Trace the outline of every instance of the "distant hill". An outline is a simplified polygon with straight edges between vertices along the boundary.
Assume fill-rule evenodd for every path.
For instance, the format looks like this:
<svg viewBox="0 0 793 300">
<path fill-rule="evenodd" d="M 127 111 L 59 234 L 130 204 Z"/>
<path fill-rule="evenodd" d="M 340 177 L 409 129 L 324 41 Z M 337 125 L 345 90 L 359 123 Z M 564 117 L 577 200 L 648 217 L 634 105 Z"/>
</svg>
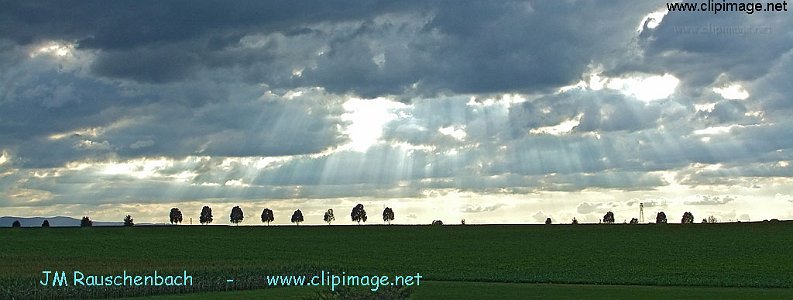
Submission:
<svg viewBox="0 0 793 300">
<path fill-rule="evenodd" d="M 82 220 L 69 217 L 60 216 L 50 217 L 21 217 L 5 216 L 0 218 L 0 227 L 11 227 L 14 221 L 19 221 L 22 227 L 40 227 L 44 220 L 48 220 L 51 227 L 79 227 Z M 100 222 L 94 221 L 92 226 L 122 226 L 124 222 Z"/>
</svg>

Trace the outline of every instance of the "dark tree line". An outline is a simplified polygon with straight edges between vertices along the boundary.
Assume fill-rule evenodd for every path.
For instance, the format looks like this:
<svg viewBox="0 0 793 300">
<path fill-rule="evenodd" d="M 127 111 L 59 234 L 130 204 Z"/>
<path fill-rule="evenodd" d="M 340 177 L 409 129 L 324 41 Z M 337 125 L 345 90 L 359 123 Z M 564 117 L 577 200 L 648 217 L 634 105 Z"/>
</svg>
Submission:
<svg viewBox="0 0 793 300">
<path fill-rule="evenodd" d="M 367 214 L 363 204 L 360 203 L 354 206 L 350 214 L 352 221 L 359 223 L 368 221 Z M 208 206 L 203 206 L 199 219 L 200 223 L 204 225 L 213 222 L 212 208 Z M 230 218 L 230 222 L 237 225 L 244 220 L 244 215 L 242 209 L 238 206 L 234 206 L 231 211 Z M 180 224 L 183 220 L 183 216 L 179 208 L 171 208 L 169 215 L 170 224 Z M 274 221 L 274 211 L 266 207 L 262 212 L 261 217 L 261 222 L 269 224 Z M 385 207 L 382 213 L 383 221 L 390 225 L 395 218 L 393 209 L 389 207 Z M 304 221 L 303 212 L 299 209 L 294 211 L 290 221 L 297 225 Z M 323 216 L 323 221 L 329 225 L 335 220 L 334 209 L 328 209 Z M 681 219 L 681 224 L 689 224 L 694 223 L 694 215 L 690 212 L 684 212 Z M 615 214 L 610 211 L 605 214 L 601 220 L 602 223 L 609 224 L 615 223 Z M 665 224 L 669 222 L 665 212 L 661 211 L 656 214 L 656 224 Z M 80 227 L 93 227 L 93 222 L 89 217 L 84 216 L 80 222 Z M 127 227 L 134 226 L 134 221 L 131 215 L 126 215 L 123 221 L 123 225 Z M 702 223 L 714 223 L 718 222 L 715 217 L 711 216 L 706 219 L 702 219 Z M 12 227 L 17 228 L 22 226 L 19 220 L 13 222 Z M 44 220 L 41 227 L 50 227 L 49 220 Z M 633 217 L 628 224 L 638 224 L 639 220 Z M 443 224 L 440 220 L 436 220 L 431 223 L 436 226 Z M 549 216 L 545 221 L 545 224 L 552 224 L 552 220 Z M 579 224 L 578 220 L 574 217 L 571 224 Z M 465 224 L 463 219 L 462 224 Z"/>
<path fill-rule="evenodd" d="M 351 212 L 351 220 L 359 224 L 368 220 L 367 213 L 362 203 L 356 205 Z M 200 224 L 205 225 L 212 223 L 214 218 L 211 206 L 203 206 L 199 218 Z M 230 222 L 236 225 L 244 221 L 244 214 L 241 206 L 234 206 L 231 211 L 229 218 Z M 179 208 L 173 206 L 169 213 L 169 223 L 178 225 L 183 222 L 184 216 Z M 266 207 L 262 212 L 261 217 L 261 222 L 269 224 L 274 221 L 274 211 Z M 385 207 L 382 213 L 383 221 L 390 225 L 395 218 L 394 210 L 389 207 Z M 297 225 L 305 221 L 302 211 L 298 209 L 294 211 L 290 221 Z M 323 220 L 330 225 L 336 219 L 333 209 L 328 209 L 323 216 Z M 135 225 L 131 215 L 126 215 L 123 220 L 123 225 L 130 227 Z M 92 227 L 92 221 L 86 216 L 81 221 L 81 227 Z M 49 227 L 49 223 L 46 219 L 41 227 Z M 13 225 L 17 225 L 21 226 L 17 220 Z"/>
<path fill-rule="evenodd" d="M 368 221 L 367 214 L 363 204 L 360 203 L 354 206 L 350 214 L 352 221 L 359 223 Z M 230 222 L 237 225 L 244 220 L 244 215 L 242 209 L 238 206 L 234 206 L 231 211 L 230 218 Z M 203 206 L 199 219 L 201 224 L 208 224 L 213 222 L 212 208 L 208 206 Z M 171 208 L 169 215 L 170 224 L 180 224 L 183 220 L 183 216 L 179 208 Z M 266 207 L 262 212 L 261 217 L 261 222 L 269 224 L 274 221 L 274 211 Z M 383 221 L 390 225 L 391 221 L 395 220 L 393 208 L 385 207 L 382 213 Z M 299 226 L 300 223 L 304 222 L 303 212 L 299 209 L 294 211 L 291 218 L 291 222 Z M 684 212 L 681 219 L 681 224 L 690 224 L 694 223 L 695 217 L 691 212 Z M 330 225 L 335 220 L 334 209 L 328 209 L 323 216 L 323 220 Z M 610 211 L 605 214 L 601 220 L 602 223 L 609 224 L 615 223 L 615 214 Z M 661 211 L 656 214 L 656 224 L 665 224 L 669 222 L 665 212 Z M 84 216 L 80 221 L 80 227 L 93 227 L 93 222 L 88 216 Z M 134 221 L 131 215 L 126 215 L 123 220 L 123 226 L 129 227 L 135 226 Z M 702 221 L 702 223 L 717 223 L 718 221 L 714 216 L 710 216 Z M 18 219 L 12 223 L 11 227 L 17 228 L 21 227 L 21 223 Z M 41 227 L 50 227 L 49 220 L 43 220 Z M 639 224 L 638 218 L 632 218 L 628 224 Z M 442 221 L 438 220 L 434 220 L 431 225 L 443 225 Z M 552 224 L 552 220 L 549 216 L 545 221 L 545 224 Z M 578 224 L 579 222 L 576 218 L 572 218 L 572 224 Z M 465 224 L 464 218 L 461 224 Z"/>
</svg>

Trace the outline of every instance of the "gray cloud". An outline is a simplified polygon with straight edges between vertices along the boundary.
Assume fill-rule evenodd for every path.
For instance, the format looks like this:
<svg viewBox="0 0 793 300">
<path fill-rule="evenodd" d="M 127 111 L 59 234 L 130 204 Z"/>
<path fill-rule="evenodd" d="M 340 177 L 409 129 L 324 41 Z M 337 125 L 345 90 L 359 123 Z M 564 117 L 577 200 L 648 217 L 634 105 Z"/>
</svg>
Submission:
<svg viewBox="0 0 793 300">
<path fill-rule="evenodd" d="M 184 3 L 139 3 L 119 9 L 116 15 L 95 18 L 96 12 L 112 10 L 113 4 L 88 2 L 63 8 L 61 3 L 44 1 L 38 4 L 16 4 L 3 11 L 10 23 L 4 28 L 19 28 L 2 34 L 22 45 L 53 39 L 74 41 L 83 49 L 98 51 L 91 70 L 97 75 L 146 82 L 160 83 L 188 79 L 205 69 L 214 70 L 232 67 L 242 70 L 248 80 L 286 87 L 303 86 L 322 86 L 334 93 L 354 92 L 366 96 L 401 93 L 416 88 L 424 92 L 452 91 L 465 93 L 546 89 L 575 82 L 591 60 L 603 58 L 620 47 L 619 39 L 629 39 L 636 21 L 612 10 L 597 9 L 593 2 L 565 3 L 524 2 L 476 3 L 462 6 L 446 1 L 415 1 L 396 3 L 385 1 L 368 1 L 351 6 L 329 1 L 298 3 L 280 3 L 242 2 L 231 4 L 206 1 L 182 7 Z M 281 35 L 280 39 L 267 39 L 259 50 L 244 50 L 244 40 L 262 34 L 266 36 Z M 596 22 L 601 25 L 598 29 L 611 34 L 599 35 L 589 24 Z M 293 68 L 304 68 L 303 76 L 291 77 Z M 306 36 L 322 42 L 306 42 Z M 576 45 L 590 44 L 586 51 Z M 549 45 L 540 49 L 535 45 Z M 45 23 L 35 21 L 47 18 Z"/>
<path fill-rule="evenodd" d="M 682 80 L 684 87 L 695 93 L 702 93 L 697 88 L 712 84 L 723 74 L 728 74 L 731 79 L 738 81 L 754 80 L 766 73 L 793 45 L 793 38 L 782 33 L 789 20 L 784 20 L 784 14 L 767 14 L 761 19 L 755 16 L 737 14 L 730 18 L 704 17 L 700 14 L 688 13 L 668 13 L 661 24 L 655 29 L 645 30 L 639 41 L 643 51 L 641 64 L 633 65 L 645 69 L 653 69 L 672 73 Z"/>
<path fill-rule="evenodd" d="M 603 203 L 594 203 L 582 202 L 577 208 L 577 212 L 581 214 L 588 214 L 596 211 L 601 207 L 603 206 Z"/>
<path fill-rule="evenodd" d="M 636 29 L 643 17 L 663 6 L 662 2 L 615 1 L 607 5 L 593 1 L 557 2 L 522 1 L 457 3 L 449 1 L 366 1 L 353 5 L 335 1 L 289 2 L 140 2 L 117 9 L 118 4 L 95 1 L 65 4 L 57 1 L 5 3 L 0 15 L 0 142 L 0 205 L 5 207 L 177 202 L 202 200 L 224 202 L 268 199 L 433 198 L 456 192 L 509 197 L 531 193 L 610 192 L 634 199 L 660 199 L 666 188 L 742 188 L 749 193 L 761 193 L 756 187 L 790 177 L 793 146 L 790 97 L 787 90 L 793 53 L 793 37 L 783 32 L 792 22 L 782 14 L 720 16 L 668 13 L 657 28 Z M 382 96 L 398 103 L 388 117 L 364 115 L 359 122 L 386 122 L 382 129 L 363 124 L 378 139 L 369 149 L 348 149 L 350 122 L 345 102 L 354 97 L 373 98 Z M 591 72 L 603 77 L 630 79 L 638 74 L 675 76 L 681 82 L 668 98 L 643 100 L 619 88 L 586 86 Z M 619 199 L 582 202 L 576 199 L 578 213 L 587 214 L 619 205 Z M 750 95 L 742 100 L 723 99 L 713 88 L 738 84 Z M 500 204 L 472 202 L 455 213 L 502 212 Z M 734 204 L 733 198 L 703 198 L 688 205 Z M 771 30 L 738 34 L 709 31 L 733 28 Z M 586 84 L 559 91 L 581 81 Z M 59 44 L 63 49 L 40 49 Z M 571 128 L 548 131 L 566 124 Z M 644 191 L 654 196 L 630 194 Z"/>
<path fill-rule="evenodd" d="M 726 204 L 737 199 L 731 196 L 711 196 L 705 195 L 701 196 L 701 200 L 695 201 L 686 201 L 685 204 L 690 205 L 721 205 Z"/>
<path fill-rule="evenodd" d="M 494 204 L 496 205 L 484 206 L 475 206 L 469 205 L 462 209 L 461 212 L 466 213 L 474 213 L 491 212 L 496 210 L 504 206 L 503 204 Z"/>
</svg>

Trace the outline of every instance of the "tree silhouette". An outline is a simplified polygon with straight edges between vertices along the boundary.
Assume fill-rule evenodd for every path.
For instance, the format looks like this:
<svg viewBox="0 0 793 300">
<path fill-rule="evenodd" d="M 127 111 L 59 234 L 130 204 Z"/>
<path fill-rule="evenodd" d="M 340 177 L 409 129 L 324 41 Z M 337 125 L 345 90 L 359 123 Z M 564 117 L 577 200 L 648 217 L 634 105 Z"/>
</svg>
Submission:
<svg viewBox="0 0 793 300">
<path fill-rule="evenodd" d="M 182 222 L 183 221 L 183 217 L 181 211 L 177 208 L 171 208 L 169 216 L 171 225 L 172 224 L 177 224 Z"/>
<path fill-rule="evenodd" d="M 667 219 L 666 214 L 662 211 L 658 213 L 656 217 L 656 223 L 659 224 L 663 224 L 667 223 Z"/>
<path fill-rule="evenodd" d="M 210 223 L 213 221 L 213 217 L 212 210 L 209 206 L 203 206 L 202 210 L 200 214 L 199 220 L 202 225 L 205 225 Z"/>
<path fill-rule="evenodd" d="M 552 221 L 550 217 L 548 217 L 547 219 L 546 217 L 545 224 L 549 225 L 547 224 L 552 224 Z"/>
<path fill-rule="evenodd" d="M 274 221 L 274 215 L 273 211 L 268 208 L 265 208 L 262 213 L 261 216 L 261 218 L 262 222 L 266 222 L 268 226 L 270 222 Z"/>
<path fill-rule="evenodd" d="M 242 209 L 238 206 L 236 206 L 232 208 L 230 215 L 230 222 L 235 224 L 236 225 L 243 221 L 244 217 L 244 215 Z"/>
<path fill-rule="evenodd" d="M 576 218 L 574 217 L 572 220 L 572 224 L 578 224 L 578 222 Z"/>
<path fill-rule="evenodd" d="M 330 225 L 332 221 L 336 220 L 335 219 L 334 213 L 332 209 L 328 209 L 325 213 L 323 219 L 326 222 Z"/>
<path fill-rule="evenodd" d="M 692 213 L 690 212 L 685 212 L 682 217 L 681 222 L 681 223 L 686 224 L 690 224 L 694 222 L 694 217 Z"/>
<path fill-rule="evenodd" d="M 291 222 L 294 223 L 296 223 L 299 227 L 300 222 L 303 222 L 304 220 L 302 212 L 298 209 L 293 214 L 291 218 Z"/>
<path fill-rule="evenodd" d="M 92 227 L 93 223 L 93 221 L 91 221 L 89 217 L 85 216 L 81 219 L 81 223 L 80 226 L 83 227 Z"/>
<path fill-rule="evenodd" d="M 717 223 L 718 221 L 718 219 L 714 216 L 712 215 L 707 218 L 707 223 Z"/>
<path fill-rule="evenodd" d="M 629 223 L 630 224 L 638 224 L 638 219 L 636 218 L 632 218 Z"/>
<path fill-rule="evenodd" d="M 133 217 L 132 219 L 131 215 L 126 215 L 123 221 L 124 226 L 129 227 L 134 226 Z"/>
<path fill-rule="evenodd" d="M 387 222 L 390 226 L 391 221 L 395 220 L 394 219 L 394 214 L 393 210 L 389 207 L 386 207 L 383 212 L 383 221 Z M 464 224 L 464 220 L 462 220 L 461 223 Z"/>
<path fill-rule="evenodd" d="M 606 213 L 603 218 L 603 223 L 611 224 L 615 222 L 615 220 L 614 213 L 610 211 Z"/>
<path fill-rule="evenodd" d="M 431 225 L 435 226 L 439 226 L 443 225 L 443 224 L 442 220 L 433 220 L 431 224 Z"/>
<path fill-rule="evenodd" d="M 21 228 L 21 224 L 19 220 L 15 220 L 12 224 L 11 228 Z"/>
<path fill-rule="evenodd" d="M 44 228 L 46 228 L 50 227 L 50 224 L 48 220 L 44 220 L 41 226 Z"/>
<path fill-rule="evenodd" d="M 363 205 L 362 204 L 358 204 L 352 209 L 351 213 L 351 217 L 352 221 L 358 222 L 359 226 L 362 221 L 366 223 L 367 217 L 366 212 Z"/>
</svg>

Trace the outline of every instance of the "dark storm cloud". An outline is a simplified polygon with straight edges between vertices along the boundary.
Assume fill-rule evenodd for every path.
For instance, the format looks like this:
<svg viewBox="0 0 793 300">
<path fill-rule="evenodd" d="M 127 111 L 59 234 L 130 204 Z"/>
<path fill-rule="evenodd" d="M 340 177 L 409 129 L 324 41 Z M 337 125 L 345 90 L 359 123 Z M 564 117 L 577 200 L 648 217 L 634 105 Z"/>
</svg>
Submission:
<svg viewBox="0 0 793 300">
<path fill-rule="evenodd" d="M 246 34 L 264 34 L 276 32 L 298 33 L 308 25 L 326 22 L 340 22 L 370 18 L 382 12 L 399 12 L 401 4 L 372 0 L 350 4 L 340 1 L 248 1 L 240 2 L 206 1 L 137 1 L 133 3 L 113 3 L 101 1 L 89 1 L 73 3 L 50 1 L 3 2 L 4 9 L 0 13 L 0 36 L 12 40 L 21 46 L 49 40 L 61 40 L 75 42 L 82 50 L 96 50 L 98 56 L 92 67 L 95 74 L 102 76 L 131 79 L 141 82 L 161 83 L 188 78 L 203 67 L 218 67 L 217 61 L 213 61 L 212 57 L 228 48 L 232 50 Z M 262 57 L 241 56 L 226 64 L 256 64 Z M 424 5 L 419 2 L 413 7 L 420 7 Z"/>
<path fill-rule="evenodd" d="M 342 110 L 339 97 L 312 90 L 302 96 L 287 100 L 277 95 L 263 95 L 260 88 L 239 88 L 232 90 L 236 86 L 207 84 L 194 87 L 185 83 L 163 89 L 160 94 L 147 97 L 136 95 L 123 95 L 101 83 L 72 78 L 60 86 L 57 82 L 29 83 L 32 88 L 13 89 L 21 94 L 5 97 L 8 101 L 1 104 L 0 118 L 0 139 L 19 159 L 22 167 L 56 167 L 73 160 L 119 157 L 209 155 L 214 156 L 271 156 L 316 153 L 343 142 L 345 138 L 337 132 Z M 86 129 L 95 131 L 93 136 L 80 135 Z M 206 89 L 206 93 L 194 98 L 192 93 Z M 72 89 L 68 86 L 84 86 Z M 52 135 L 61 135 L 53 140 Z M 64 89 L 71 92 L 60 93 Z"/>
<path fill-rule="evenodd" d="M 664 6 L 661 2 L 614 1 L 606 5 L 598 1 L 467 1 L 371 1 L 351 3 L 334 1 L 258 1 L 88 2 L 0 2 L 0 149 L 8 161 L 0 162 L 0 204 L 7 207 L 61 204 L 182 202 L 209 199 L 218 201 L 352 197 L 431 197 L 452 191 L 480 194 L 523 194 L 539 192 L 612 191 L 617 195 L 662 190 L 672 173 L 681 185 L 754 185 L 753 177 L 790 177 L 793 123 L 789 118 L 793 105 L 787 89 L 793 57 L 793 39 L 785 30 L 791 24 L 786 14 L 742 15 L 668 14 L 657 28 L 635 29 L 643 16 Z M 347 99 L 380 97 L 398 101 L 374 146 L 356 152 L 343 147 L 350 141 Z M 631 80 L 668 73 L 681 81 L 669 97 L 648 101 L 618 88 L 581 85 L 561 92 L 559 88 L 587 81 L 594 71 L 603 77 Z M 705 26 L 768 28 L 772 31 L 749 34 L 684 33 Z M 712 89 L 738 83 L 751 95 L 743 100 L 726 100 Z M 460 210 L 469 213 L 495 211 L 499 205 L 474 203 Z M 584 215 L 616 205 L 584 202 L 577 209 Z M 52 44 L 69 47 L 64 55 L 37 51 Z M 145 159 L 161 158 L 165 164 L 147 172 Z M 358 117 L 362 128 L 380 122 L 367 115 Z M 362 100 L 352 104 L 362 109 L 369 102 Z M 570 130 L 549 130 L 570 123 Z M 249 160 L 270 159 L 264 166 Z"/>
<path fill-rule="evenodd" d="M 91 68 L 95 75 L 155 83 L 185 80 L 204 70 L 223 68 L 241 68 L 247 81 L 265 83 L 274 87 L 321 86 L 332 92 L 353 92 L 367 97 L 407 92 L 434 93 L 440 91 L 471 92 L 524 91 L 550 88 L 574 82 L 593 60 L 601 60 L 623 46 L 619 40 L 629 39 L 637 20 L 620 15 L 618 9 L 600 10 L 595 2 L 468 2 L 464 5 L 451 1 L 366 1 L 353 4 L 331 1 L 254 1 L 229 3 L 216 1 L 111 3 L 94 1 L 74 3 L 32 1 L 3 4 L 1 35 L 23 45 L 49 40 L 74 41 L 80 49 L 96 51 L 97 56 Z M 253 53 L 243 51 L 244 40 L 252 36 L 280 34 L 289 45 L 279 51 L 273 50 L 281 46 L 271 43 Z M 292 70 L 304 69 L 302 76 L 292 77 Z M 316 42 L 298 43 L 307 36 Z M 286 53 L 299 54 L 286 58 Z"/>
<path fill-rule="evenodd" d="M 776 64 L 779 59 L 793 47 L 793 37 L 786 33 L 790 24 L 790 20 L 785 13 L 766 13 L 762 15 L 732 14 L 728 16 L 707 16 L 697 13 L 680 13 L 670 12 L 664 17 L 663 21 L 657 28 L 645 30 L 639 38 L 639 43 L 643 52 L 641 59 L 634 61 L 630 60 L 623 62 L 631 68 L 672 73 L 682 81 L 684 90 L 691 93 L 698 94 L 702 92 L 698 88 L 712 84 L 722 75 L 727 75 L 732 81 L 748 81 L 756 79 L 765 74 Z"/>
<path fill-rule="evenodd" d="M 753 94 L 752 99 L 757 99 L 762 102 L 762 107 L 766 116 L 776 119 L 785 120 L 789 118 L 789 112 L 793 107 L 793 99 L 790 95 L 789 89 L 787 88 L 789 80 L 790 70 L 793 69 L 793 51 L 788 50 L 786 54 L 778 60 L 777 64 L 773 66 L 767 74 L 750 84 L 749 87 Z"/>
<path fill-rule="evenodd" d="M 78 129 L 88 128 L 111 123 L 124 115 L 122 110 L 106 110 L 110 107 L 125 107 L 137 97 L 122 97 L 119 90 L 114 86 L 70 72 L 62 72 L 50 69 L 51 65 L 38 60 L 34 60 L 25 65 L 17 65 L 4 70 L 8 73 L 0 74 L 4 82 L 4 93 L 0 99 L 0 143 L 7 150 L 23 156 L 19 159 L 27 166 L 56 166 L 66 161 L 85 156 L 85 154 L 78 154 L 72 148 L 75 143 L 82 140 L 76 135 L 73 140 L 54 141 L 49 139 L 50 135 Z"/>
<path fill-rule="evenodd" d="M 259 100 L 238 102 L 234 105 L 220 104 L 208 104 L 199 109 L 191 111 L 185 107 L 161 105 L 142 109 L 136 115 L 147 116 L 132 126 L 111 130 L 106 133 L 113 137 L 111 141 L 124 146 L 118 154 L 133 156 L 140 155 L 167 155 L 172 156 L 195 155 L 228 156 L 273 156 L 303 154 L 319 152 L 339 142 L 335 124 L 340 123 L 333 110 L 338 108 L 316 105 L 315 99 L 299 100 L 289 101 L 263 101 Z M 149 141 L 147 147 L 132 147 L 136 143 L 142 142 Z"/>
<path fill-rule="evenodd" d="M 395 30 L 393 23 L 362 25 L 359 35 L 348 39 L 337 47 L 331 47 L 333 52 L 319 61 L 318 66 L 307 71 L 305 81 L 312 80 L 338 91 L 350 90 L 352 83 L 354 91 L 370 96 L 380 93 L 392 93 L 394 88 L 429 93 L 448 91 L 460 93 L 480 93 L 512 91 L 542 90 L 575 82 L 591 61 L 603 58 L 622 46 L 621 38 L 628 39 L 637 20 L 618 15 L 617 10 L 598 10 L 594 2 L 492 2 L 470 1 L 464 5 L 444 1 L 432 6 L 429 22 L 417 30 L 403 25 Z M 401 43 L 379 41 L 387 46 L 383 51 L 377 52 L 368 47 L 375 35 L 387 32 L 390 39 Z M 383 54 L 383 64 L 379 67 L 370 59 Z M 379 86 L 388 81 L 390 87 L 372 91 L 371 85 Z M 588 44 L 585 49 L 577 45 Z"/>
<path fill-rule="evenodd" d="M 132 3 L 112 3 L 104 1 L 85 1 L 70 3 L 59 1 L 3 1 L 3 11 L 0 15 L 4 26 L 0 30 L 0 34 L 21 44 L 26 44 L 45 39 L 64 39 L 78 41 L 81 47 L 95 49 L 129 49 L 161 43 L 178 42 L 197 38 L 203 35 L 213 35 L 214 48 L 232 42 L 233 38 L 223 33 L 259 28 L 272 31 L 301 26 L 306 23 L 340 21 L 356 18 L 364 18 L 380 12 L 398 8 L 389 1 L 363 1 L 350 5 L 344 1 L 242 1 L 241 2 L 211 1 L 136 1 Z"/>
</svg>

